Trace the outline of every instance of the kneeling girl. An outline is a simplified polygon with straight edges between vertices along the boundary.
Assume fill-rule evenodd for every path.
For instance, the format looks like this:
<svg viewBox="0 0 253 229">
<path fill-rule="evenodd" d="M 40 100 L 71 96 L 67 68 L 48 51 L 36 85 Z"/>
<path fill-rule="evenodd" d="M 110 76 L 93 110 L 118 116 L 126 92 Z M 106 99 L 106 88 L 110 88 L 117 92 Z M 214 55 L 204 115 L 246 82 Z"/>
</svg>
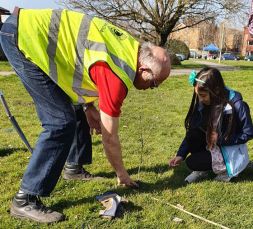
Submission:
<svg viewBox="0 0 253 229">
<path fill-rule="evenodd" d="M 216 69 L 207 67 L 201 70 L 198 74 L 192 72 L 189 78 L 190 83 L 194 86 L 194 91 L 190 107 L 187 115 L 185 119 L 186 134 L 175 157 L 169 161 L 169 165 L 172 167 L 178 166 L 184 159 L 189 169 L 194 171 L 184 180 L 190 183 L 198 180 L 206 176 L 208 171 L 213 170 L 212 163 L 212 154 L 222 146 L 226 146 L 242 144 L 253 138 L 253 127 L 249 107 L 246 102 L 244 102 L 240 93 L 226 87 L 220 72 Z M 230 179 L 225 170 L 224 173 L 219 174 L 216 178 L 218 180 L 229 181 Z"/>
</svg>

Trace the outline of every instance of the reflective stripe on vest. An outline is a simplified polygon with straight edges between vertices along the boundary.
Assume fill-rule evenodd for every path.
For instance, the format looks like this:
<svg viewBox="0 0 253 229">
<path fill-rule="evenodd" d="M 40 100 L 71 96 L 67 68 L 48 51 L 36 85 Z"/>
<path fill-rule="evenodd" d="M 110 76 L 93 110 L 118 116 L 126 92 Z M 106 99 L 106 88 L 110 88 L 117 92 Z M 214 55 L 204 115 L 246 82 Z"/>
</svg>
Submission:
<svg viewBox="0 0 253 229">
<path fill-rule="evenodd" d="M 21 10 L 19 18 L 19 37 L 18 42 L 20 50 L 24 53 L 26 57 L 36 64 L 55 82 L 66 92 L 75 103 L 84 103 L 94 101 L 98 95 L 96 86 L 89 76 L 89 69 L 96 61 L 105 61 L 116 75 L 124 82 L 128 89 L 132 86 L 135 77 L 137 65 L 137 56 L 139 43 L 124 31 L 101 19 L 94 17 L 93 18 L 83 14 L 71 11 L 63 10 Z M 40 44 L 27 44 L 26 37 L 34 37 L 33 42 Z M 32 28 L 28 28 L 29 23 L 33 24 Z M 110 44 L 111 39 L 114 44 Z"/>
<path fill-rule="evenodd" d="M 98 96 L 97 92 L 89 90 L 86 90 L 82 88 L 83 75 L 84 67 L 84 53 L 85 49 L 87 46 L 87 37 L 90 25 L 91 20 L 88 16 L 84 16 L 81 23 L 77 39 L 76 52 L 76 56 L 75 69 L 73 77 L 73 82 L 72 89 L 77 93 L 78 97 L 78 102 L 80 103 L 85 102 L 83 98 L 84 95 L 89 96 L 96 97 Z"/>
<path fill-rule="evenodd" d="M 56 54 L 57 46 L 57 42 L 59 30 L 60 20 L 62 10 L 54 10 L 51 17 L 48 35 L 48 43 L 47 52 L 49 59 L 49 75 L 56 83 L 57 81 L 57 70 L 56 65 L 54 62 L 54 58 Z"/>
</svg>

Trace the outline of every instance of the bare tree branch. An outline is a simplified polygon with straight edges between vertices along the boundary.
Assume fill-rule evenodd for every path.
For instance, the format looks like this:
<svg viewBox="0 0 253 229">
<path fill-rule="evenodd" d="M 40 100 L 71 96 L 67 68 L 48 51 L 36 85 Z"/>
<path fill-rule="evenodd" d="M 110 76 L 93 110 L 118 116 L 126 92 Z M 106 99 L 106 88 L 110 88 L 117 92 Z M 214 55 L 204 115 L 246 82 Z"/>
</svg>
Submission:
<svg viewBox="0 0 253 229">
<path fill-rule="evenodd" d="M 218 20 L 233 18 L 237 16 L 241 17 L 247 10 L 249 0 L 58 0 L 59 3 L 70 9 L 73 9 L 103 18 L 129 31 L 138 37 L 151 40 L 161 46 L 163 46 L 166 42 L 170 33 L 179 30 L 197 25 L 205 21 L 214 20 Z M 184 25 L 179 27 L 179 24 Z"/>
</svg>

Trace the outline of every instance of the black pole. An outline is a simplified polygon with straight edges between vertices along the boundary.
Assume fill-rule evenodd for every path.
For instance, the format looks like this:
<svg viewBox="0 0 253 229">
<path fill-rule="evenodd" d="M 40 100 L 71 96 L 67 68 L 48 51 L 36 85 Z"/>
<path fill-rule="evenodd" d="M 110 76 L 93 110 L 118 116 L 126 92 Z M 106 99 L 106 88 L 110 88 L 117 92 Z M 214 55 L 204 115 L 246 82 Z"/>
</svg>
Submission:
<svg viewBox="0 0 253 229">
<path fill-rule="evenodd" d="M 31 153 L 33 152 L 32 148 L 29 143 L 20 127 L 16 120 L 14 116 L 13 117 L 10 111 L 6 101 L 2 92 L 0 90 L 0 99 L 3 105 L 5 111 L 12 124 L 22 140 L 28 149 Z"/>
</svg>

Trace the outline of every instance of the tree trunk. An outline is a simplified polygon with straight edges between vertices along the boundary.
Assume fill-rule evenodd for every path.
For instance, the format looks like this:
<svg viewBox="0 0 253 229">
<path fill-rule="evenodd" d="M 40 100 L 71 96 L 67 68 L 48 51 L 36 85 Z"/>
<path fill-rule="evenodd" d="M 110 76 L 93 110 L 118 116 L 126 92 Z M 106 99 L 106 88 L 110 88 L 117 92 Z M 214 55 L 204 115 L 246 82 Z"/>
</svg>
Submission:
<svg viewBox="0 0 253 229">
<path fill-rule="evenodd" d="M 169 33 L 164 34 L 166 33 L 164 33 L 160 33 L 162 34 L 158 34 L 160 35 L 159 44 L 158 45 L 162 47 L 164 47 L 168 39 Z"/>
</svg>

